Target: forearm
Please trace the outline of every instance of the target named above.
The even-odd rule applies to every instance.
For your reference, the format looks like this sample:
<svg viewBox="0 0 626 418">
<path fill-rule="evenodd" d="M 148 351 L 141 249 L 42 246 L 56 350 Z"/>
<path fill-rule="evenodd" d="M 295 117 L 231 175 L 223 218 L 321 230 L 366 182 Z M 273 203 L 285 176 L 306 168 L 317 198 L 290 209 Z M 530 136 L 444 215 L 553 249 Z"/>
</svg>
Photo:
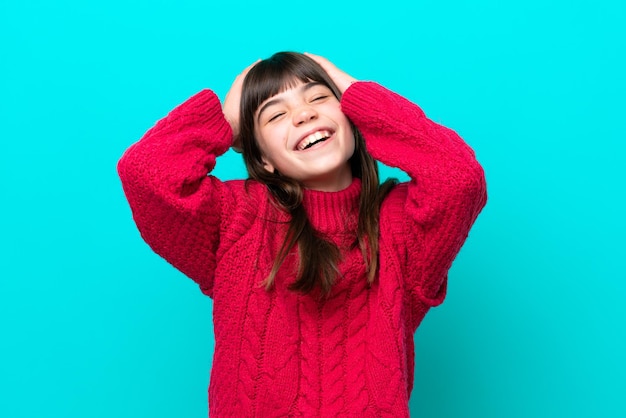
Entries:
<svg viewBox="0 0 626 418">
<path fill-rule="evenodd" d="M 194 187 L 198 187 L 215 165 L 215 158 L 225 152 L 230 145 L 231 137 L 230 127 L 223 116 L 218 97 L 209 90 L 204 90 L 193 96 L 170 112 L 143 136 L 141 140 L 131 146 L 124 154 L 118 164 L 118 171 L 125 189 L 147 188 L 168 199 L 178 199 L 184 196 L 188 196 Z"/>
<path fill-rule="evenodd" d="M 211 269 L 219 241 L 221 214 L 229 204 L 225 184 L 207 174 L 213 169 L 216 157 L 228 149 L 231 139 L 230 127 L 222 115 L 219 99 L 213 92 L 206 90 L 195 95 L 173 110 L 145 134 L 143 138 L 128 149 L 118 163 L 118 171 L 137 226 L 142 236 L 152 249 L 176 267 L 195 280 L 209 293 L 212 282 L 212 273 Z"/>
<path fill-rule="evenodd" d="M 430 201 L 432 209 L 442 210 L 448 199 L 461 199 L 472 204 L 478 210 L 484 205 L 485 186 L 484 173 L 471 148 L 453 131 L 430 120 L 417 105 L 377 84 L 369 82 L 356 82 L 346 91 L 342 100 L 342 109 L 363 134 L 368 150 L 374 158 L 389 166 L 400 168 L 412 178 L 411 196 L 420 200 Z"/>
<path fill-rule="evenodd" d="M 390 210 L 384 214 L 395 213 L 393 222 L 403 226 L 397 232 L 402 238 L 401 242 L 405 245 L 404 268 L 408 291 L 425 303 L 434 306 L 443 300 L 447 272 L 466 238 L 473 223 L 486 202 L 486 189 L 484 173 L 472 150 L 455 132 L 428 119 L 418 106 L 377 84 L 359 82 L 352 85 L 343 96 L 342 109 L 363 134 L 368 150 L 374 158 L 387 165 L 400 168 L 409 174 L 411 181 L 395 194 L 386 207 Z"/>
</svg>

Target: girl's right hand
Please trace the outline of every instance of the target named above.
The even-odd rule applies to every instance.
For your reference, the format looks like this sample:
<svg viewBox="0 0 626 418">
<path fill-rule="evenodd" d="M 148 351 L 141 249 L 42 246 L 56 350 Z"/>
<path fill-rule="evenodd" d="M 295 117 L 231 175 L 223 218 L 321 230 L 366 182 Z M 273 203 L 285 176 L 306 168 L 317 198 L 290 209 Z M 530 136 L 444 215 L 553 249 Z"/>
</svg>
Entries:
<svg viewBox="0 0 626 418">
<path fill-rule="evenodd" d="M 257 60 L 246 68 L 236 77 L 225 98 L 222 110 L 226 119 L 229 123 L 231 127 L 233 135 L 233 142 L 232 146 L 235 151 L 242 152 L 241 142 L 239 136 L 240 107 L 241 93 L 243 82 L 247 74 L 253 66 L 257 64 L 260 60 Z"/>
</svg>

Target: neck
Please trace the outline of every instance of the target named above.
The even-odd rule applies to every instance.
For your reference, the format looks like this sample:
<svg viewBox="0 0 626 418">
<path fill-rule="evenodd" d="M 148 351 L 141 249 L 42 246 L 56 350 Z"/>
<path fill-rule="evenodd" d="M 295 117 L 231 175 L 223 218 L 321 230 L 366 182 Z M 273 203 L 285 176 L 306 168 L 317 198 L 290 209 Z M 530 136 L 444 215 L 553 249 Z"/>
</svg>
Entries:
<svg viewBox="0 0 626 418">
<path fill-rule="evenodd" d="M 314 179 L 310 179 L 303 183 L 304 187 L 310 190 L 326 192 L 337 192 L 345 189 L 351 185 L 353 181 L 352 171 L 349 165 L 345 165 L 337 172 L 329 173 L 323 176 L 318 177 Z"/>
</svg>

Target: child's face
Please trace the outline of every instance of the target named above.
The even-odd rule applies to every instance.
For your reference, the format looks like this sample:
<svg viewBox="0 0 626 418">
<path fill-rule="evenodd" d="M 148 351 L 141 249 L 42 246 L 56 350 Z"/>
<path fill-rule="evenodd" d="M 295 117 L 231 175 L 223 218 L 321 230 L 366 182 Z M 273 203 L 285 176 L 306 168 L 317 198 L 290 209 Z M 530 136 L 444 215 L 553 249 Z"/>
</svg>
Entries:
<svg viewBox="0 0 626 418">
<path fill-rule="evenodd" d="M 275 170 L 288 177 L 301 181 L 307 188 L 326 191 L 336 191 L 346 188 L 352 181 L 352 174 L 348 161 L 354 152 L 355 142 L 350 123 L 341 110 L 339 102 L 328 87 L 314 82 L 306 83 L 300 82 L 293 87 L 268 99 L 261 104 L 255 114 L 255 135 L 262 153 L 266 169 L 271 172 Z"/>
</svg>

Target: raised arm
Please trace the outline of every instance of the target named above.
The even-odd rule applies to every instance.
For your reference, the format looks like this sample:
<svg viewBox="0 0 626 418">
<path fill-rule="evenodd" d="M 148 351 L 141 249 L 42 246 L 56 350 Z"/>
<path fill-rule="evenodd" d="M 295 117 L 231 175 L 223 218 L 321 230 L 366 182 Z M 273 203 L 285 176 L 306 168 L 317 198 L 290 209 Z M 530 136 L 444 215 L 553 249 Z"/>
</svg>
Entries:
<svg viewBox="0 0 626 418">
<path fill-rule="evenodd" d="M 145 134 L 143 138 L 128 149 L 118 163 L 118 171 L 137 226 L 142 236 L 154 251 L 198 283 L 203 292 L 212 296 L 213 278 L 222 214 L 228 212 L 230 206 L 234 204 L 232 192 L 226 184 L 207 174 L 213 169 L 216 157 L 226 152 L 232 142 L 232 129 L 224 115 L 218 98 L 211 90 L 204 90 L 193 96 L 172 111 Z"/>
<path fill-rule="evenodd" d="M 323 57 L 307 54 L 321 65 L 331 77 L 343 94 L 342 109 L 363 134 L 367 148 L 374 158 L 389 166 L 403 169 L 412 178 L 409 183 L 397 187 L 387 198 L 381 211 L 381 229 L 388 228 L 395 232 L 404 252 L 400 255 L 404 270 L 405 283 L 411 296 L 430 306 L 440 304 L 445 296 L 447 273 L 466 238 L 470 229 L 486 202 L 486 184 L 483 170 L 470 147 L 453 131 L 428 119 L 417 105 L 377 84 L 369 82 L 360 82 L 339 69 Z"/>
<path fill-rule="evenodd" d="M 486 202 L 486 187 L 484 173 L 472 150 L 455 132 L 428 119 L 417 105 L 377 84 L 369 82 L 355 82 L 346 90 L 342 99 L 342 109 L 361 131 L 366 141 L 368 150 L 374 158 L 389 166 L 401 168 L 412 178 L 408 185 L 402 185 L 389 198 L 387 212 L 402 220 L 398 229 L 406 246 L 406 252 L 403 256 L 406 283 L 413 296 L 432 307 L 443 301 L 448 270 L 464 242 L 473 223 Z"/>
<path fill-rule="evenodd" d="M 177 107 L 145 134 L 143 138 L 128 149 L 118 163 L 118 171 L 137 226 L 142 236 L 154 251 L 199 284 L 202 291 L 209 296 L 213 295 L 214 275 L 219 248 L 226 248 L 220 233 L 228 228 L 229 222 L 236 223 L 232 215 L 238 205 L 243 189 L 243 182 L 222 182 L 209 174 L 215 166 L 217 156 L 238 145 L 233 139 L 237 135 L 239 126 L 239 106 L 243 80 L 254 63 L 245 69 L 235 78 L 222 107 L 217 96 L 210 90 L 201 91 Z"/>
</svg>

